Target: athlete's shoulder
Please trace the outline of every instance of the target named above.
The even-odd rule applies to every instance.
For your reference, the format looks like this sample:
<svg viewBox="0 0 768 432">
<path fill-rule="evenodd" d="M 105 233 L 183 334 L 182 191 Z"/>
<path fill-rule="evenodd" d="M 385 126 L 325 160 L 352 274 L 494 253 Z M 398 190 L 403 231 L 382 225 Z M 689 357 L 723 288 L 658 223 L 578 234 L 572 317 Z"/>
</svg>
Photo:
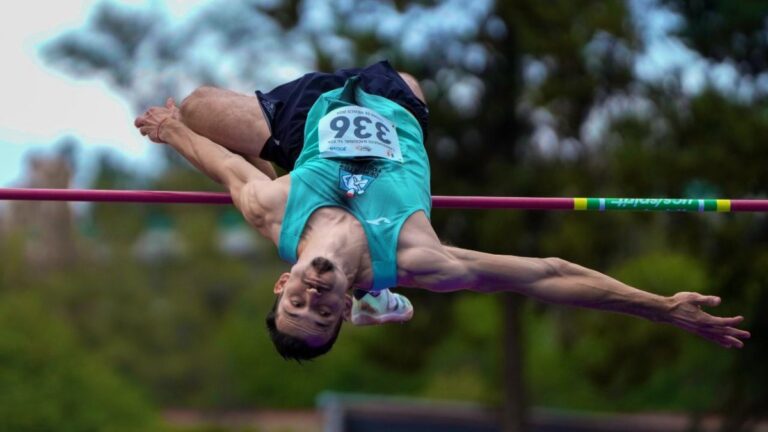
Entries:
<svg viewBox="0 0 768 432">
<path fill-rule="evenodd" d="M 264 236 L 275 242 L 278 240 L 290 188 L 290 175 L 285 175 L 269 182 L 248 182 L 242 189 L 239 207 L 243 216 L 249 224 L 255 228 Z"/>
<path fill-rule="evenodd" d="M 414 266 L 418 267 L 421 263 L 429 261 L 427 257 L 432 256 L 434 251 L 438 251 L 442 250 L 442 245 L 426 215 L 423 211 L 418 211 L 409 216 L 403 225 L 399 234 L 397 246 L 397 259 L 399 271 L 404 271 L 409 272 Z"/>
</svg>

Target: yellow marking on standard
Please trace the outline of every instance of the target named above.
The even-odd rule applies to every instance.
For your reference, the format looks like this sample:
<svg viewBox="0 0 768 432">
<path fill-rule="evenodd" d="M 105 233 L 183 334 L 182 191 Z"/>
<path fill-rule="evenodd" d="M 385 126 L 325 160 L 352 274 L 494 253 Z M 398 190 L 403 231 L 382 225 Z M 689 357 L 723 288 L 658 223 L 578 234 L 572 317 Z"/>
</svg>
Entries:
<svg viewBox="0 0 768 432">
<path fill-rule="evenodd" d="M 588 200 L 587 198 L 574 198 L 574 210 L 587 210 L 587 206 Z"/>
<path fill-rule="evenodd" d="M 727 199 L 718 199 L 717 201 L 716 199 L 717 212 L 730 212 L 731 210 L 731 201 Z"/>
</svg>

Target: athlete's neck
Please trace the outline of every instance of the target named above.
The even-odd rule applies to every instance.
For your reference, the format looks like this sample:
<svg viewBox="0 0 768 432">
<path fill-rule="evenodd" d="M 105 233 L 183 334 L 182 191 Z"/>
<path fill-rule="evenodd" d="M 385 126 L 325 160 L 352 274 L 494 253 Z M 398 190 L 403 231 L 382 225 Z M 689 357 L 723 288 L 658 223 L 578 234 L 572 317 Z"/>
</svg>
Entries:
<svg viewBox="0 0 768 432">
<path fill-rule="evenodd" d="M 342 271 L 350 285 L 355 281 L 360 265 L 360 252 L 350 245 L 345 235 L 328 235 L 314 235 L 304 239 L 300 243 L 297 251 L 298 257 L 297 264 L 308 264 L 317 257 L 323 257 L 330 261 Z"/>
</svg>

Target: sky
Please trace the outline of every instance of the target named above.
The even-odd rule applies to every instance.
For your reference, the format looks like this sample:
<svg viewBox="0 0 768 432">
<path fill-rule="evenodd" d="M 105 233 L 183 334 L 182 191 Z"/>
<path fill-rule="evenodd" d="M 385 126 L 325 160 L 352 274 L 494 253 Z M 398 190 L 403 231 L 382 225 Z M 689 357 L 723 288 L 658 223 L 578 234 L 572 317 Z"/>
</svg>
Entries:
<svg viewBox="0 0 768 432">
<path fill-rule="evenodd" d="M 143 174 L 159 171 L 162 161 L 153 144 L 139 135 L 132 125 L 134 114 L 129 105 L 114 93 L 105 81 L 97 78 L 75 80 L 44 64 L 40 55 L 40 45 L 67 30 L 83 26 L 88 20 L 90 10 L 97 0 L 32 0 L 19 3 L 0 14 L 0 52 L 3 56 L 2 78 L 0 85 L 0 188 L 19 184 L 25 164 L 25 156 L 31 152 L 42 153 L 55 151 L 57 142 L 69 136 L 80 142 L 77 174 L 74 187 L 87 187 L 95 154 L 106 149 L 120 156 L 125 165 Z M 637 63 L 638 75 L 651 79 L 663 77 L 664 72 L 675 66 L 686 66 L 688 85 L 694 87 L 701 84 L 696 68 L 703 61 L 676 41 L 663 36 L 675 23 L 675 17 L 668 13 L 657 12 L 645 15 L 644 32 L 651 48 Z M 136 4 L 150 3 L 163 5 L 174 19 L 182 19 L 201 4 L 204 0 L 122 0 L 123 3 Z M 654 10 L 647 5 L 655 0 L 632 0 L 635 11 Z"/>
<path fill-rule="evenodd" d="M 25 166 L 25 155 L 29 152 L 45 153 L 55 150 L 55 143 L 67 136 L 75 138 L 81 143 L 78 162 L 84 169 L 79 169 L 74 185 L 87 186 L 89 171 L 86 166 L 94 160 L 93 155 L 106 148 L 116 151 L 129 167 L 135 166 L 137 171 L 149 174 L 159 167 L 160 159 L 153 150 L 151 143 L 139 135 L 132 126 L 134 113 L 103 81 L 98 79 L 74 80 L 55 70 L 44 65 L 39 53 L 40 45 L 64 31 L 82 26 L 87 22 L 90 8 L 98 2 L 91 0 L 31 0 L 6 8 L 0 16 L 0 51 L 3 57 L 2 78 L 0 84 L 0 187 L 10 187 L 18 184 Z M 201 0 L 170 0 L 163 2 L 173 17 L 181 18 L 199 4 Z M 140 4 L 144 1 L 122 1 L 126 3 Z"/>
</svg>

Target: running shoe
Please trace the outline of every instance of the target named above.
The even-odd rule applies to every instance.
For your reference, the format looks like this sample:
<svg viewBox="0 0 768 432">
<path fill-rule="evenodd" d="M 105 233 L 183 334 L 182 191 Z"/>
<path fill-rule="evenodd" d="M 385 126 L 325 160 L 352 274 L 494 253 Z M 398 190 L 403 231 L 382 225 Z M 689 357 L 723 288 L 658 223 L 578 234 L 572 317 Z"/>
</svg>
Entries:
<svg viewBox="0 0 768 432">
<path fill-rule="evenodd" d="M 358 299 L 357 296 L 353 297 L 353 303 L 351 317 L 352 324 L 359 326 L 374 325 L 397 322 L 395 323 L 401 323 L 409 321 L 413 315 L 413 307 L 411 303 L 405 296 L 391 292 L 388 288 L 377 292 L 369 292 Z"/>
</svg>

